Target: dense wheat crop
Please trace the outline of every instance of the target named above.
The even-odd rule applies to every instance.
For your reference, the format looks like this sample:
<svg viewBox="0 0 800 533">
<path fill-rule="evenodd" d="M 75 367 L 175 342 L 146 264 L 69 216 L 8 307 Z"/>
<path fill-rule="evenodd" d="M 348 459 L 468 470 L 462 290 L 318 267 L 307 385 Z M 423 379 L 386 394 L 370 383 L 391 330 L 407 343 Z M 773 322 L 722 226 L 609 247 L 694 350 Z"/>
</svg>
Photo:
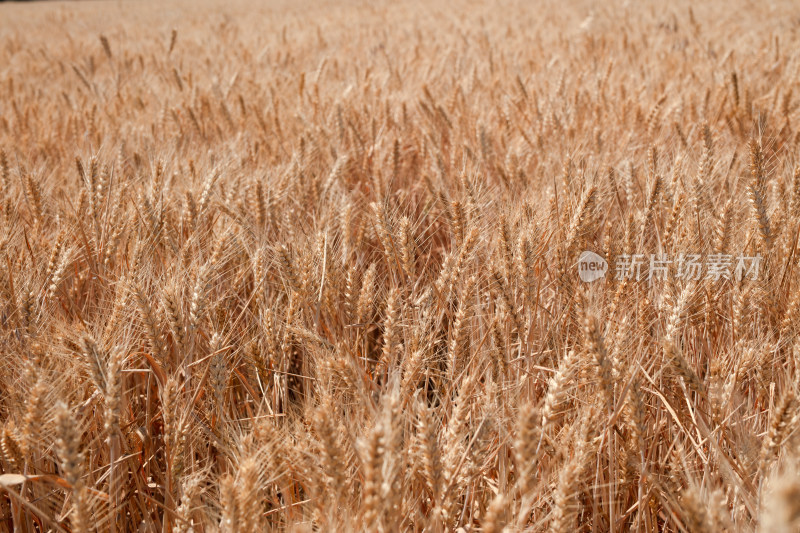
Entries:
<svg viewBox="0 0 800 533">
<path fill-rule="evenodd" d="M 0 4 L 0 530 L 25 532 L 488 531 L 797 531 L 800 514 L 800 441 L 798 431 L 800 360 L 800 14 L 792 2 L 626 3 L 477 1 L 280 3 L 252 1 L 162 4 L 136 2 Z M 609 263 L 605 277 L 585 283 L 583 251 L 595 252 Z"/>
</svg>

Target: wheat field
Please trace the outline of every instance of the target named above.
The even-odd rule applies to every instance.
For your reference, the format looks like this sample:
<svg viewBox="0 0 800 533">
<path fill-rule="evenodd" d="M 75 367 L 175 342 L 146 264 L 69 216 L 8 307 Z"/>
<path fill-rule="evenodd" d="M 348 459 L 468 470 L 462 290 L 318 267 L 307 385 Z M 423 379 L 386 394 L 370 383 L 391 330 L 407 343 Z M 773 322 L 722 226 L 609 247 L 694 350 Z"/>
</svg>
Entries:
<svg viewBox="0 0 800 533">
<path fill-rule="evenodd" d="M 0 531 L 102 532 L 419 531 L 431 532 L 604 531 L 800 531 L 800 268 L 800 11 L 791 1 L 627 2 L 477 0 L 176 2 L 52 2 L 0 6 Z"/>
</svg>

